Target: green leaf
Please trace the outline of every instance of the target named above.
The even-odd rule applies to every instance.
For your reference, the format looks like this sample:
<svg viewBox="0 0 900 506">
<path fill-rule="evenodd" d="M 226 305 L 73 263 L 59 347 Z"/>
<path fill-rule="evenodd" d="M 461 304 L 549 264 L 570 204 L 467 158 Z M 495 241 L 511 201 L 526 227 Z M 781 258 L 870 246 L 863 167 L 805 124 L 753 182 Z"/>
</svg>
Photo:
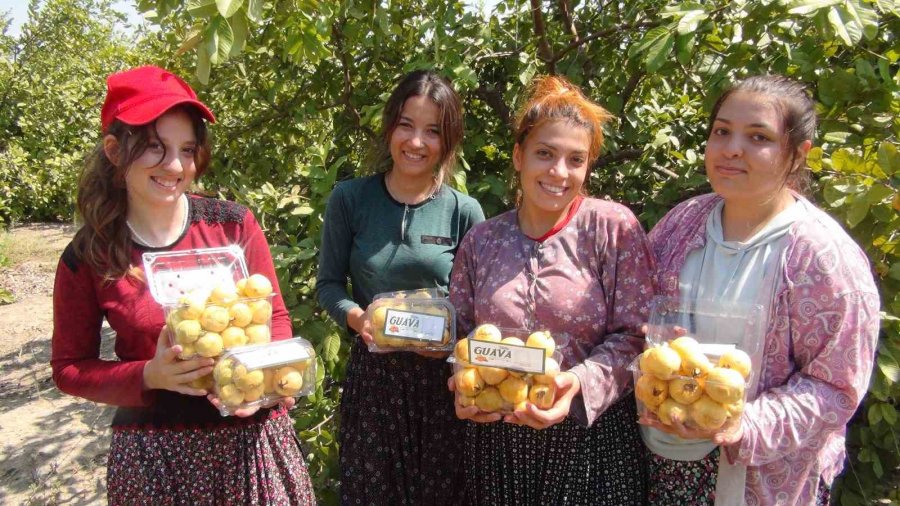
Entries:
<svg viewBox="0 0 900 506">
<path fill-rule="evenodd" d="M 696 40 L 695 34 L 691 34 L 681 35 L 676 38 L 676 56 L 679 63 L 686 66 L 690 65 Z"/>
<path fill-rule="evenodd" d="M 211 65 L 207 45 L 203 44 L 198 47 L 196 76 L 201 83 L 205 85 L 209 82 L 210 71 Z"/>
<path fill-rule="evenodd" d="M 878 154 L 878 164 L 887 176 L 891 176 L 899 171 L 900 171 L 900 154 L 896 145 L 888 141 L 884 141 L 879 145 Z"/>
<path fill-rule="evenodd" d="M 897 411 L 895 407 L 888 403 L 880 403 L 882 412 L 882 416 L 885 421 L 892 426 L 897 424 L 898 416 Z"/>
<path fill-rule="evenodd" d="M 695 10 L 687 11 L 684 15 L 678 22 L 677 31 L 680 34 L 691 34 L 695 32 L 699 24 L 700 23 L 708 18 L 708 15 L 706 11 L 701 9 L 702 10 Z"/>
<path fill-rule="evenodd" d="M 881 354 L 877 357 L 876 362 L 879 368 L 884 375 L 892 384 L 900 381 L 900 367 L 894 359 L 883 354 Z"/>
<path fill-rule="evenodd" d="M 817 146 L 812 148 L 809 152 L 807 156 L 807 165 L 811 171 L 815 173 L 821 171 L 822 169 L 823 150 Z"/>
<path fill-rule="evenodd" d="M 824 8 L 840 4 L 843 0 L 800 0 L 791 2 L 792 7 L 787 11 L 792 14 L 807 15 L 815 12 Z"/>
<path fill-rule="evenodd" d="M 870 426 L 877 425 L 882 419 L 882 411 L 879 403 L 874 403 L 869 406 L 868 413 L 868 421 Z"/>
<path fill-rule="evenodd" d="M 836 131 L 834 132 L 829 132 L 824 135 L 823 138 L 825 141 L 835 143 L 846 143 L 848 139 L 852 134 L 848 132 L 840 132 Z"/>
<path fill-rule="evenodd" d="M 207 18 L 213 16 L 217 13 L 216 0 L 188 0 L 187 5 L 187 9 L 190 15 L 195 18 Z"/>
<path fill-rule="evenodd" d="M 230 18 L 239 10 L 243 3 L 243 0 L 215 0 L 216 6 L 220 15 L 225 18 Z"/>
<path fill-rule="evenodd" d="M 324 340 L 322 346 L 323 359 L 327 362 L 334 362 L 338 358 L 340 347 L 340 337 L 336 334 L 329 334 Z"/>
<path fill-rule="evenodd" d="M 226 19 L 219 16 L 216 16 L 207 28 L 206 39 L 206 43 L 210 58 L 210 62 L 215 65 L 224 62 L 228 57 L 234 42 L 234 36 L 231 27 Z"/>
<path fill-rule="evenodd" d="M 242 52 L 246 44 L 249 30 L 247 17 L 240 14 L 234 16 L 230 19 L 233 35 L 233 44 L 229 53 L 229 57 L 236 56 Z"/>
<path fill-rule="evenodd" d="M 298 215 L 305 216 L 313 213 L 314 209 L 307 205 L 302 205 L 294 208 L 291 212 L 292 215 Z"/>
<path fill-rule="evenodd" d="M 870 206 L 869 202 L 863 198 L 856 198 L 851 205 L 846 219 L 847 223 L 850 228 L 855 228 L 858 224 L 864 220 L 868 213 Z"/>
<path fill-rule="evenodd" d="M 874 10 L 857 0 L 845 0 L 842 5 L 835 6 L 830 9 L 827 16 L 829 23 L 846 46 L 853 46 L 864 37 L 868 40 L 872 40 L 877 34 L 877 15 Z"/>
<path fill-rule="evenodd" d="M 248 0 L 247 15 L 250 20 L 254 22 L 258 23 L 262 20 L 262 16 L 263 0 Z"/>
<path fill-rule="evenodd" d="M 202 26 L 195 26 L 190 31 L 179 48 L 175 52 L 176 56 L 183 54 L 195 48 L 199 44 L 202 39 Z"/>
<path fill-rule="evenodd" d="M 657 27 L 648 31 L 642 40 L 638 45 L 637 52 L 641 53 L 645 53 L 644 63 L 648 72 L 657 72 L 667 60 L 669 54 L 674 46 L 675 38 L 670 27 Z"/>
</svg>

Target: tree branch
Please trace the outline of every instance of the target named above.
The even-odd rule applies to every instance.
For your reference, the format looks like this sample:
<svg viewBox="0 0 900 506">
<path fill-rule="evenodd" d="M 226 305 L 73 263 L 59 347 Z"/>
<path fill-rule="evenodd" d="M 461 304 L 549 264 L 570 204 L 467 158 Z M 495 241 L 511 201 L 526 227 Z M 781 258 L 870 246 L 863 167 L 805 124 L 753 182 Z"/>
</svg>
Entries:
<svg viewBox="0 0 900 506">
<path fill-rule="evenodd" d="M 559 7 L 563 20 L 564 24 L 571 35 L 573 39 L 573 43 L 577 43 L 579 40 L 579 36 L 572 17 L 568 0 L 559 0 Z"/>
<path fill-rule="evenodd" d="M 549 74 L 555 74 L 555 62 L 558 61 L 553 58 L 553 54 L 547 41 L 545 27 L 541 10 L 541 0 L 531 0 L 531 9 L 533 20 L 535 34 L 538 40 L 539 55 L 547 64 Z"/>
<path fill-rule="evenodd" d="M 600 31 L 585 37 L 577 41 L 571 43 L 564 49 L 552 56 L 551 60 L 547 60 L 548 64 L 554 64 L 570 52 L 589 42 L 626 30 L 641 28 L 650 28 L 660 25 L 661 21 L 645 21 L 636 23 L 623 23 Z"/>
<path fill-rule="evenodd" d="M 599 157 L 593 166 L 594 170 L 603 168 L 607 166 L 618 162 L 636 159 L 643 155 L 644 151 L 639 148 L 630 148 L 618 151 L 614 153 L 610 153 Z"/>
<path fill-rule="evenodd" d="M 355 127 L 359 128 L 361 125 L 361 117 L 358 111 L 352 104 L 352 97 L 353 91 L 346 51 L 345 52 L 342 33 L 344 20 L 341 20 L 336 20 L 332 25 L 332 38 L 335 44 L 338 57 L 341 64 L 341 69 L 343 77 L 343 89 L 341 97 L 341 101 L 344 105 L 345 112 Z"/>
<path fill-rule="evenodd" d="M 509 108 L 503 98 L 503 91 L 495 88 L 487 88 L 483 82 L 473 92 L 485 102 L 510 129 L 511 132 L 515 128 L 513 116 Z"/>
<path fill-rule="evenodd" d="M 637 86 L 644 75 L 644 70 L 638 69 L 630 78 L 623 90 L 621 96 L 621 102 L 622 104 L 620 113 L 624 115 L 625 109 L 628 102 L 636 89 Z"/>
</svg>

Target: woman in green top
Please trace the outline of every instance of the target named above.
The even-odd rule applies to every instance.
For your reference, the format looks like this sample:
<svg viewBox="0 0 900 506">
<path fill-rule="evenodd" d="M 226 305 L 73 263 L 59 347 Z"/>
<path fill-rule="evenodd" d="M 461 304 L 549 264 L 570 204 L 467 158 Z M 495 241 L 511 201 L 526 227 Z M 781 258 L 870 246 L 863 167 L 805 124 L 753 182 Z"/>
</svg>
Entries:
<svg viewBox="0 0 900 506">
<path fill-rule="evenodd" d="M 339 325 L 361 337 L 353 345 L 342 395 L 340 432 L 341 500 L 343 504 L 437 505 L 458 503 L 463 487 L 462 450 L 463 424 L 455 415 L 452 396 L 445 386 L 451 370 L 442 358 L 433 354 L 404 352 L 371 354 L 365 345 L 372 340 L 372 331 L 363 314 L 377 293 L 435 287 L 446 288 L 458 245 L 471 226 L 485 219 L 476 201 L 446 185 L 464 131 L 459 97 L 447 80 L 432 72 L 420 71 L 407 74 L 392 93 L 384 109 L 379 150 L 386 172 L 339 183 L 330 196 L 323 226 L 317 285 L 319 302 Z M 352 296 L 348 296 L 347 282 L 352 286 Z"/>
</svg>

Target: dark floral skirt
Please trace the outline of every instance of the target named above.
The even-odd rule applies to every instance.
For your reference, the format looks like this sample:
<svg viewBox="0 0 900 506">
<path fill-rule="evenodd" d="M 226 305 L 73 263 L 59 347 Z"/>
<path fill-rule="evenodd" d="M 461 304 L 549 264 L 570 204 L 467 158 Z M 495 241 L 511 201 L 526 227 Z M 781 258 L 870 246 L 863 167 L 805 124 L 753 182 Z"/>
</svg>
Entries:
<svg viewBox="0 0 900 506">
<path fill-rule="evenodd" d="M 699 506 L 714 506 L 720 453 L 718 446 L 704 458 L 697 461 L 679 461 L 665 458 L 648 451 L 650 468 L 648 504 L 655 506 L 679 506 L 687 504 Z M 816 501 L 817 506 L 826 506 L 830 505 L 831 488 L 820 479 Z"/>
<path fill-rule="evenodd" d="M 352 349 L 342 394 L 340 443 L 341 485 L 340 491 L 341 503 L 347 505 L 413 505 L 435 506 L 460 504 L 463 490 L 462 450 L 465 425 L 455 415 L 453 395 L 447 388 L 447 381 L 451 373 L 450 366 L 442 359 L 432 359 L 408 352 L 373 354 L 357 342 Z"/>
<path fill-rule="evenodd" d="M 646 454 L 635 420 L 636 409 L 633 396 L 627 396 L 611 407 L 589 428 L 585 428 L 570 419 L 544 430 L 536 430 L 526 427 L 500 422 L 485 424 L 469 423 L 467 428 L 466 449 L 466 486 L 468 503 L 476 505 L 612 505 L 619 506 L 644 504 L 646 493 Z"/>
<path fill-rule="evenodd" d="M 302 452 L 289 416 L 285 414 L 255 423 L 217 428 L 185 428 L 176 430 L 128 428 L 114 428 L 108 460 L 108 503 L 114 505 L 315 505 L 315 497 Z"/>
</svg>

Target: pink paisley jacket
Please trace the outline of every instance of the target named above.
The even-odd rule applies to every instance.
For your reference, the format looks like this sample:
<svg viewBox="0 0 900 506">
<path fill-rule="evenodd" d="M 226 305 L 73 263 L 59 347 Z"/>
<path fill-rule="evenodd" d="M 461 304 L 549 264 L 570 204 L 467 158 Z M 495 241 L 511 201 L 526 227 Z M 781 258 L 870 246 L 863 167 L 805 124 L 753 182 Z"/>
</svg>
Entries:
<svg viewBox="0 0 900 506">
<path fill-rule="evenodd" d="M 843 466 L 845 451 L 845 426 L 866 393 L 872 369 L 879 325 L 879 298 L 867 259 L 861 250 L 838 224 L 823 212 L 810 206 L 812 211 L 792 225 L 785 253 L 784 268 L 769 315 L 757 398 L 747 404 L 742 419 L 743 439 L 738 443 L 722 450 L 731 463 L 748 465 L 745 500 L 748 505 L 814 505 L 819 479 L 830 485 Z M 707 217 L 720 198 L 713 193 L 687 200 L 668 213 L 649 234 L 651 246 L 657 260 L 657 280 L 659 292 L 664 295 L 677 295 L 679 274 L 688 253 L 704 246 Z"/>
</svg>

